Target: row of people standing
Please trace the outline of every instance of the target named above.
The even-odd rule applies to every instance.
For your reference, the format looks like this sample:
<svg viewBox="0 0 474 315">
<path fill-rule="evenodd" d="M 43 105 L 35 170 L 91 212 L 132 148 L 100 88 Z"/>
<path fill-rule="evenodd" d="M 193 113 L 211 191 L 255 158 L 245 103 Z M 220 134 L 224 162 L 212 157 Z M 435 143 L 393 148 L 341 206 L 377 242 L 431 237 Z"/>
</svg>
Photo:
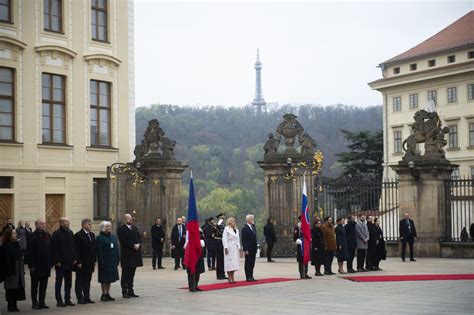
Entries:
<svg viewBox="0 0 474 315">
<path fill-rule="evenodd" d="M 373 270 L 381 270 L 380 266 L 380 261 L 386 258 L 385 244 L 383 232 L 380 226 L 380 219 L 370 217 L 367 223 L 365 215 L 361 215 L 357 223 L 352 216 L 346 218 L 341 217 L 336 220 L 336 225 L 334 226 L 332 217 L 326 217 L 323 223 L 320 218 L 315 218 L 311 230 L 311 264 L 315 266 L 315 276 L 332 275 L 336 274 L 332 271 L 332 264 L 335 256 L 338 263 L 338 273 L 345 274 L 343 263 L 346 262 L 347 272 L 352 273 Z M 298 239 L 301 239 L 300 222 L 294 227 L 294 239 L 297 245 L 297 258 L 300 276 L 303 280 L 311 278 L 308 274 L 308 266 L 303 264 L 301 252 L 299 249 Z M 355 256 L 357 249 L 357 272 L 353 267 L 353 261 Z M 324 266 L 324 275 L 321 271 L 322 266 Z"/>
</svg>

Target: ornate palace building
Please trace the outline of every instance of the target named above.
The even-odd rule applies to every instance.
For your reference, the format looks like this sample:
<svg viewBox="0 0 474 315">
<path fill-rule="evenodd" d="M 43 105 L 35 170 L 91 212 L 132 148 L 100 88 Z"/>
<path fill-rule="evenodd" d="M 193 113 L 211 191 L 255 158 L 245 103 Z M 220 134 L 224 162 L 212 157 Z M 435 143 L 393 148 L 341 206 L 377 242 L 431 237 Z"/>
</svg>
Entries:
<svg viewBox="0 0 474 315">
<path fill-rule="evenodd" d="M 443 124 L 449 127 L 449 132 L 446 136 L 447 144 L 447 158 L 455 164 L 459 164 L 459 168 L 454 172 L 452 176 L 474 176 L 474 12 L 473 10 L 436 34 L 407 51 L 380 64 L 383 78 L 369 83 L 370 87 L 381 92 L 383 96 L 384 155 L 385 177 L 393 177 L 395 174 L 390 166 L 398 163 L 403 155 L 403 140 L 410 135 L 413 122 L 413 114 L 420 109 L 434 109 L 438 112 Z"/>
<path fill-rule="evenodd" d="M 72 228 L 76 230 L 80 227 L 80 219 L 87 217 L 98 220 L 109 217 L 106 205 L 107 192 L 106 167 L 116 161 L 129 162 L 135 143 L 133 0 L 6 0 L 0 2 L 0 226 L 8 216 L 16 222 L 22 220 L 33 221 L 40 217 L 46 217 L 48 229 L 52 230 L 56 228 L 60 216 L 68 216 L 72 221 Z"/>
</svg>

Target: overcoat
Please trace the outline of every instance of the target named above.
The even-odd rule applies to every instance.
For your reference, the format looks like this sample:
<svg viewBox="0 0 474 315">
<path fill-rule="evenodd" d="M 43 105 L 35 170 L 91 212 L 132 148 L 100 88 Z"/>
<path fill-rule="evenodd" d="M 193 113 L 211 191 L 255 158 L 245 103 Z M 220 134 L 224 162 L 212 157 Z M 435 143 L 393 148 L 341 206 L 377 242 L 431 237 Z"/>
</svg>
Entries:
<svg viewBox="0 0 474 315">
<path fill-rule="evenodd" d="M 98 268 L 98 283 L 111 283 L 117 281 L 119 277 L 117 266 L 119 265 L 119 252 L 117 239 L 114 235 L 101 232 L 97 237 L 96 242 L 96 248 Z"/>
<path fill-rule="evenodd" d="M 121 268 L 134 268 L 138 267 L 143 266 L 143 262 L 141 252 L 141 247 L 138 251 L 134 248 L 134 244 L 141 244 L 139 232 L 137 227 L 132 225 L 131 228 L 124 224 L 117 229 L 117 236 L 119 240 L 120 244 L 121 256 Z"/>
</svg>

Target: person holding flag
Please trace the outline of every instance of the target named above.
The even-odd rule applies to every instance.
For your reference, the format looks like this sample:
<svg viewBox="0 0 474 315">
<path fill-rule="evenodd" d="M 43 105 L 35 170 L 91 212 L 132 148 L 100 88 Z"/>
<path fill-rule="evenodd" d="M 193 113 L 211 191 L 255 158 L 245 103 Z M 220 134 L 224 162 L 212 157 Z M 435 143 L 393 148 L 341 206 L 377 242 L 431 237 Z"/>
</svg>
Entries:
<svg viewBox="0 0 474 315">
<path fill-rule="evenodd" d="M 298 218 L 298 222 L 294 229 L 294 240 L 297 246 L 297 259 L 299 268 L 300 278 L 303 279 L 312 279 L 308 274 L 308 264 L 311 259 L 311 232 L 309 223 L 308 202 L 306 185 L 305 178 L 303 184 L 302 201 L 302 207 L 300 216 Z"/>
<path fill-rule="evenodd" d="M 192 170 L 191 172 L 188 206 L 188 217 L 186 227 L 187 231 L 186 236 L 186 241 L 184 247 L 185 252 L 184 255 L 184 265 L 187 270 L 189 292 L 203 291 L 197 286 L 200 278 L 200 274 L 205 272 L 203 253 L 202 248 L 205 246 L 202 231 L 199 227 L 198 216 L 193 183 Z"/>
</svg>

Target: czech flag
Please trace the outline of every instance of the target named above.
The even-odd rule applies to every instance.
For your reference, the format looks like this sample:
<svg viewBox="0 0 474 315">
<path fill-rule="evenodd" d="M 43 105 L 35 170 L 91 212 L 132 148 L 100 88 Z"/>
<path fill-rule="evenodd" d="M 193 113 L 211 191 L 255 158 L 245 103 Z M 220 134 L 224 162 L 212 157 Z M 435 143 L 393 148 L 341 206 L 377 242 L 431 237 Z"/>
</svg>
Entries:
<svg viewBox="0 0 474 315">
<path fill-rule="evenodd" d="M 183 264 L 188 268 L 191 274 L 195 274 L 196 270 L 196 265 L 202 254 L 198 217 L 193 181 L 192 172 L 191 173 L 190 183 L 189 190 L 188 211 L 186 227 L 187 231 L 187 244 L 185 250 L 184 260 Z"/>
<path fill-rule="evenodd" d="M 306 183 L 305 179 L 304 179 L 302 195 L 301 221 L 301 227 L 302 241 L 301 248 L 303 259 L 304 264 L 308 263 L 311 259 L 311 254 L 310 256 L 311 248 L 311 234 L 309 220 L 309 216 L 308 203 Z"/>
</svg>

